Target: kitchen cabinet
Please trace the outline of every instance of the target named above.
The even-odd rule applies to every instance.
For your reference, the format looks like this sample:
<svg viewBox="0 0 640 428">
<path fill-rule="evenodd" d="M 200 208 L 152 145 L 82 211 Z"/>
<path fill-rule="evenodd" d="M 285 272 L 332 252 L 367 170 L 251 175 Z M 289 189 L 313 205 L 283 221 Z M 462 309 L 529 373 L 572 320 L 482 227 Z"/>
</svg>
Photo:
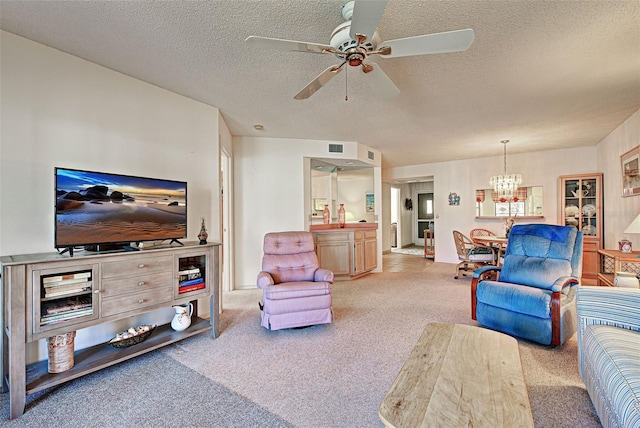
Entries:
<svg viewBox="0 0 640 428">
<path fill-rule="evenodd" d="M 320 267 L 333 270 L 336 280 L 348 280 L 360 277 L 369 273 L 377 267 L 377 255 L 378 251 L 377 240 L 377 224 L 366 223 L 368 227 L 348 228 L 333 228 L 327 227 L 316 230 L 311 230 L 314 236 L 316 252 Z"/>
</svg>

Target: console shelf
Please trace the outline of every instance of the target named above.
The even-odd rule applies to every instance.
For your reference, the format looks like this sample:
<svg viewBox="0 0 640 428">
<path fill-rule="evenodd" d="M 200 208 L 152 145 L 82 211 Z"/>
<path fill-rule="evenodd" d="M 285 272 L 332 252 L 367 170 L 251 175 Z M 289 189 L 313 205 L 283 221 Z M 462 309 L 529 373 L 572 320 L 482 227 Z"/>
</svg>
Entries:
<svg viewBox="0 0 640 428">
<path fill-rule="evenodd" d="M 167 324 L 156 327 L 151 336 L 143 342 L 127 348 L 116 348 L 106 343 L 100 344 L 74 352 L 74 366 L 69 370 L 59 373 L 48 373 L 48 361 L 41 361 L 28 366 L 26 370 L 27 374 L 26 394 L 31 394 L 102 369 L 186 338 L 210 330 L 211 326 L 208 320 L 192 316 L 192 325 L 187 329 L 180 332 L 175 331 Z"/>
<path fill-rule="evenodd" d="M 181 247 L 156 248 L 134 253 L 76 255 L 72 257 L 53 253 L 1 257 L 2 270 L 3 314 L 2 323 L 3 349 L 2 374 L 4 392 L 8 389 L 10 418 L 17 418 L 24 412 L 25 396 L 102 369 L 197 334 L 209 331 L 212 338 L 219 336 L 219 244 L 199 245 L 192 243 Z M 114 348 L 108 342 L 74 351 L 74 367 L 59 373 L 49 373 L 48 360 L 26 365 L 26 347 L 27 343 L 105 323 L 129 318 L 155 310 L 183 304 L 192 301 L 194 308 L 191 326 L 182 332 L 174 331 L 169 324 L 159 325 L 145 341 L 126 348 Z M 56 280 L 62 288 L 64 278 L 78 272 L 85 271 L 92 281 L 82 285 L 90 290 L 79 312 L 68 312 L 75 317 L 64 317 L 65 305 L 73 303 L 62 298 L 55 310 L 62 310 L 63 314 L 59 320 L 51 321 L 52 315 L 48 305 L 53 300 L 45 295 L 53 293 L 43 285 Z M 199 278 L 197 287 L 185 289 L 183 271 L 195 265 L 193 272 Z M 198 316 L 198 299 L 208 300 L 210 320 Z"/>
</svg>

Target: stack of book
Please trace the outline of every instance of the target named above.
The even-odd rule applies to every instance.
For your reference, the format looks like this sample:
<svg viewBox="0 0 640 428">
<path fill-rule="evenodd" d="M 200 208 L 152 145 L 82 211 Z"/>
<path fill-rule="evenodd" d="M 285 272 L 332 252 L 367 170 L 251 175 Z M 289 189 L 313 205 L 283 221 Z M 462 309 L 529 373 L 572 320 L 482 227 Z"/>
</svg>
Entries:
<svg viewBox="0 0 640 428">
<path fill-rule="evenodd" d="M 191 266 L 186 269 L 179 271 L 179 294 L 202 289 L 206 288 L 206 284 L 199 268 Z"/>
<path fill-rule="evenodd" d="M 91 271 L 85 271 L 41 278 L 43 293 L 42 297 L 47 300 L 42 302 L 41 310 L 41 324 L 45 324 L 91 314 L 93 313 L 93 308 L 91 294 L 92 286 Z"/>
<path fill-rule="evenodd" d="M 41 278 L 44 290 L 44 296 L 45 298 L 62 296 L 79 293 L 90 290 L 92 286 L 91 275 L 91 272 L 80 272 L 62 275 Z"/>
</svg>

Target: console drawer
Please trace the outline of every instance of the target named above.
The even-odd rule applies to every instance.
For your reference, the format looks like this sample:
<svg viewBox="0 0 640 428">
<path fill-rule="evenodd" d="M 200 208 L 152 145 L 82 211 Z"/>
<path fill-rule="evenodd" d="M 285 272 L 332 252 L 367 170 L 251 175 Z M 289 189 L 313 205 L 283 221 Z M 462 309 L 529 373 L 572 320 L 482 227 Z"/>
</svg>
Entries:
<svg viewBox="0 0 640 428">
<path fill-rule="evenodd" d="M 136 314 L 140 313 L 140 310 L 146 308 L 172 302 L 173 296 L 173 290 L 171 285 L 165 287 L 155 288 L 133 294 L 129 294 L 122 296 L 116 296 L 102 299 L 101 310 L 101 316 L 106 317 L 131 311 Z"/>
<path fill-rule="evenodd" d="M 130 276 L 113 279 L 103 280 L 101 292 L 103 297 L 107 297 L 122 294 L 143 291 L 165 286 L 171 286 L 172 282 L 172 271 L 168 271 L 164 272 L 151 273 L 144 275 L 140 275 Z"/>
<path fill-rule="evenodd" d="M 137 258 L 130 260 L 111 262 L 106 262 L 102 264 L 102 278 L 109 278 L 145 274 L 153 272 L 168 271 L 172 271 L 173 267 L 173 257 L 169 255 L 170 256 L 165 256 L 150 258 Z"/>
</svg>

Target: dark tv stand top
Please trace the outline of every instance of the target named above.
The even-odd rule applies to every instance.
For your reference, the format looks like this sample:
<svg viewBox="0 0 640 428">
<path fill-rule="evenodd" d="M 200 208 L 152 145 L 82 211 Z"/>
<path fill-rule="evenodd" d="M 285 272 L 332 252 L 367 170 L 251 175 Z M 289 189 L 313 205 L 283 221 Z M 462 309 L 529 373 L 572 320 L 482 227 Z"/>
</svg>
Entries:
<svg viewBox="0 0 640 428">
<path fill-rule="evenodd" d="M 140 246 L 141 242 L 137 242 L 137 246 L 132 246 L 128 243 L 95 244 L 91 245 L 85 245 L 83 248 L 86 252 L 98 254 L 103 254 L 119 252 L 139 251 L 143 249 L 144 244 Z M 62 255 L 68 252 L 70 257 L 74 257 L 74 250 L 78 247 L 71 246 L 67 247 L 63 247 L 57 248 L 58 254 Z M 174 242 L 183 248 L 184 244 L 178 239 L 175 238 L 170 240 L 168 247 L 171 247 Z M 149 248 L 158 248 L 162 245 L 153 245 Z"/>
</svg>

